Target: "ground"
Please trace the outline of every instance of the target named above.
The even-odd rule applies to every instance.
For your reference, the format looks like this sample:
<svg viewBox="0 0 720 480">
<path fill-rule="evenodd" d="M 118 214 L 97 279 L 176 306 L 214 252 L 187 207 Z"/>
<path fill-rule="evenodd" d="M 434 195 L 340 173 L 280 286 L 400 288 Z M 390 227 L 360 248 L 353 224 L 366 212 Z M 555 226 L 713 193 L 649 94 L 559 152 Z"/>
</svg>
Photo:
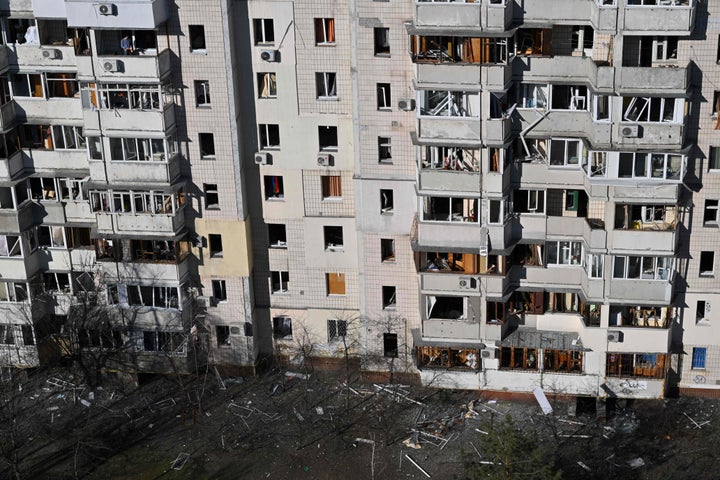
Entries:
<svg viewBox="0 0 720 480">
<path fill-rule="evenodd" d="M 482 452 L 496 422 L 509 414 L 518 428 L 537 439 L 563 472 L 563 478 L 666 479 L 695 477 L 706 478 L 719 466 L 712 447 L 720 438 L 719 402 L 694 398 L 610 402 L 605 416 L 597 414 L 594 401 L 578 402 L 565 398 L 550 398 L 555 412 L 545 416 L 532 396 L 509 399 L 507 395 L 392 385 L 363 384 L 352 378 L 348 383 L 342 376 L 313 373 L 309 379 L 280 370 L 255 378 L 223 378 L 224 389 L 214 372 L 195 380 L 156 377 L 133 389 L 110 384 L 90 389 L 63 370 L 33 375 L 2 409 L 4 425 L 15 425 L 15 442 L 11 444 L 7 426 L 1 433 L 4 457 L 0 469 L 7 478 L 106 479 L 373 479 L 429 478 L 466 478 L 465 461 L 486 460 Z M 11 476 L 12 452 L 17 452 L 18 476 Z"/>
</svg>

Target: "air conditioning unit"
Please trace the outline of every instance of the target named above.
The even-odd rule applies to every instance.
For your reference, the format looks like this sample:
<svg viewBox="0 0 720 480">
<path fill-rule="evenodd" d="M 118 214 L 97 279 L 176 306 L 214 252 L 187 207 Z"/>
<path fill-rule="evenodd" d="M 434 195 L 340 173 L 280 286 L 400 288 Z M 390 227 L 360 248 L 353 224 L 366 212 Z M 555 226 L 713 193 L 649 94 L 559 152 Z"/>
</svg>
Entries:
<svg viewBox="0 0 720 480">
<path fill-rule="evenodd" d="M 333 158 L 332 155 L 325 153 L 319 153 L 317 157 L 317 162 L 318 166 L 326 166 L 324 167 L 332 166 L 333 162 Z"/>
<path fill-rule="evenodd" d="M 48 59 L 59 59 L 60 57 L 60 51 L 56 49 L 42 49 L 41 53 L 43 58 Z"/>
<path fill-rule="evenodd" d="M 103 70 L 107 72 L 118 72 L 119 70 L 119 61 L 117 60 L 107 60 L 103 61 L 102 66 Z"/>
<path fill-rule="evenodd" d="M 622 126 L 621 129 L 621 135 L 626 138 L 637 138 L 639 134 L 639 126 L 637 125 L 628 125 L 626 126 Z"/>
<path fill-rule="evenodd" d="M 260 58 L 264 61 L 267 62 L 277 62 L 279 57 L 278 51 L 276 50 L 262 50 L 260 54 Z"/>
<path fill-rule="evenodd" d="M 213 298 L 209 296 L 199 296 L 197 297 L 196 298 L 196 305 L 200 308 L 208 308 L 212 306 L 213 306 L 213 301 L 212 303 Z"/>
<path fill-rule="evenodd" d="M 459 287 L 460 289 L 469 290 L 476 290 L 477 288 L 477 280 L 473 277 L 460 277 L 459 280 Z"/>
<path fill-rule="evenodd" d="M 254 156 L 254 160 L 257 165 L 268 165 L 272 164 L 272 158 L 270 154 L 269 153 L 261 152 L 256 152 Z"/>
<path fill-rule="evenodd" d="M 400 99 L 398 102 L 398 107 L 400 110 L 407 111 L 412 111 L 416 108 L 416 104 L 414 99 Z"/>
<path fill-rule="evenodd" d="M 481 357 L 484 359 L 492 359 L 496 358 L 496 349 L 485 349 L 481 351 Z"/>
<path fill-rule="evenodd" d="M 96 12 L 100 15 L 108 16 L 109 15 L 113 15 L 116 7 L 114 4 L 110 3 L 99 3 L 101 4 L 96 4 L 94 5 Z"/>
<path fill-rule="evenodd" d="M 609 330 L 607 336 L 608 342 L 614 342 L 618 343 L 622 342 L 622 336 L 623 338 L 622 332 L 619 331 Z"/>
</svg>

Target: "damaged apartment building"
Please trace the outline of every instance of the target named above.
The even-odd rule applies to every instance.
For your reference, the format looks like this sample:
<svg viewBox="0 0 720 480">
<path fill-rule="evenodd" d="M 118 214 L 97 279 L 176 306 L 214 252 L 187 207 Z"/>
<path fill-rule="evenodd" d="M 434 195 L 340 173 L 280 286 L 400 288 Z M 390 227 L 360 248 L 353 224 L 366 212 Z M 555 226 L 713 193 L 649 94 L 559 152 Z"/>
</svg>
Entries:
<svg viewBox="0 0 720 480">
<path fill-rule="evenodd" d="M 0 52 L 0 152 L 0 360 L 4 366 L 33 367 L 41 362 L 69 356 L 97 363 L 91 367 L 120 374 L 191 372 L 208 363 L 253 369 L 257 355 L 253 337 L 249 275 L 250 255 L 236 118 L 235 81 L 228 57 L 234 46 L 227 2 L 212 2 L 152 0 L 104 2 L 85 0 L 15 0 L 0 2 L 1 47 Z"/>
<path fill-rule="evenodd" d="M 720 385 L 720 319 L 713 307 L 720 298 L 716 253 L 720 223 L 720 86 L 720 25 L 708 20 L 720 14 L 720 5 L 696 0 L 534 0 L 530 1 L 224 0 L 10 0 L 2 14 L 1 88 L 0 273 L 2 364 L 32 367 L 42 360 L 48 344 L 70 354 L 114 348 L 126 352 L 136 371 L 190 370 L 201 363 L 251 370 L 265 353 L 285 364 L 355 362 L 372 378 L 407 378 L 438 387 L 524 392 L 540 387 L 548 392 L 597 397 L 655 398 L 677 393 L 710 394 Z"/>
</svg>

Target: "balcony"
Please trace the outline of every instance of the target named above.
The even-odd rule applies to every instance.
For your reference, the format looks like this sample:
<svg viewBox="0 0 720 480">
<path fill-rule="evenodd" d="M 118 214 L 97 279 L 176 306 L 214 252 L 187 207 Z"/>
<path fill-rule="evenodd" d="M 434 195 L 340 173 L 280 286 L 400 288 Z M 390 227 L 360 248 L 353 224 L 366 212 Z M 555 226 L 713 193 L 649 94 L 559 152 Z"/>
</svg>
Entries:
<svg viewBox="0 0 720 480">
<path fill-rule="evenodd" d="M 34 275 L 38 272 L 40 268 L 38 262 L 38 250 L 25 257 L 17 256 L 0 258 L 0 271 L 2 271 L 3 278 L 21 281 L 26 281 L 32 279 Z"/>
<path fill-rule="evenodd" d="M 634 184 L 626 186 L 617 186 L 611 187 L 611 198 L 617 201 L 621 201 L 626 200 L 631 203 L 636 202 L 640 197 L 644 201 L 668 204 L 677 204 L 679 199 L 680 187 L 678 183 L 670 184 L 663 184 L 661 183 L 656 186 L 648 185 L 638 185 Z"/>
<path fill-rule="evenodd" d="M 35 209 L 35 205 L 31 202 L 24 202 L 17 210 L 9 209 L 0 209 L 0 232 L 7 233 L 18 234 L 30 228 L 34 223 L 34 219 L 33 210 Z"/>
<path fill-rule="evenodd" d="M 85 130 L 91 134 L 110 133 L 114 135 L 135 136 L 142 136 L 146 133 L 159 133 L 166 134 L 175 127 L 175 109 L 173 104 L 167 104 L 163 110 L 146 110 L 124 109 L 120 108 L 111 110 L 107 109 L 93 110 L 87 109 L 83 110 Z"/>
<path fill-rule="evenodd" d="M 592 85 L 594 90 L 612 92 L 614 87 L 614 67 L 598 65 L 592 58 L 579 56 L 561 55 L 553 56 L 518 56 L 513 63 L 513 75 L 515 79 L 531 83 L 561 83 L 565 82 L 584 83 Z"/>
<path fill-rule="evenodd" d="M 64 0 L 32 0 L 32 6 L 33 16 L 42 19 L 63 19 L 67 18 L 67 12 Z"/>
<path fill-rule="evenodd" d="M 99 4 L 97 0 L 65 0 L 65 4 L 68 26 L 73 27 L 88 27 L 100 29 L 155 29 L 169 18 L 168 0 L 136 0 L 132 2 L 122 2 Z"/>
<path fill-rule="evenodd" d="M 652 304 L 667 304 L 671 303 L 673 286 L 671 281 L 649 280 L 635 279 L 627 280 L 609 279 L 608 297 L 610 301 L 619 303 Z"/>
<path fill-rule="evenodd" d="M 64 122 L 81 123 L 83 119 L 81 104 L 79 98 L 60 98 L 60 97 L 45 99 L 22 97 L 15 97 L 13 101 L 17 103 L 16 115 L 20 120 L 38 124 L 56 124 L 62 120 Z"/>
<path fill-rule="evenodd" d="M 16 102 L 13 100 L 11 100 L 0 106 L 0 133 L 5 133 L 12 129 L 16 124 Z"/>
<path fill-rule="evenodd" d="M 478 172 L 471 172 L 437 169 L 426 168 L 420 170 L 418 180 L 418 190 L 423 191 L 437 191 L 467 193 L 480 195 L 482 188 L 482 175 Z"/>
<path fill-rule="evenodd" d="M 482 133 L 485 145 L 502 147 L 508 140 L 512 131 L 512 124 L 510 114 L 509 114 L 499 118 L 491 118 L 484 121 L 482 125 L 483 129 Z"/>
<path fill-rule="evenodd" d="M 675 253 L 678 240 L 678 233 L 676 225 L 669 226 L 663 230 L 655 224 L 646 228 L 641 225 L 638 230 L 613 230 L 610 235 L 611 241 L 609 248 L 613 253 L 643 254 L 662 255 L 671 255 Z"/>
<path fill-rule="evenodd" d="M 33 149 L 23 149 L 22 154 L 25 166 L 37 172 L 56 172 L 60 165 L 64 171 L 73 170 L 86 172 L 89 169 L 86 149 L 69 150 Z"/>
<path fill-rule="evenodd" d="M 416 238 L 417 248 L 430 251 L 435 250 L 447 250 L 448 247 L 459 250 L 471 251 L 476 254 L 482 249 L 487 247 L 487 235 L 483 236 L 483 230 L 479 223 L 463 222 L 427 222 L 419 221 L 417 224 L 417 231 Z"/>
<path fill-rule="evenodd" d="M 506 0 L 498 2 L 490 2 L 490 0 L 483 0 L 474 2 L 435 2 L 419 1 L 414 4 L 414 26 L 419 27 L 428 27 L 459 28 L 466 29 L 473 28 L 486 30 L 503 31 L 509 27 L 512 19 L 512 10 L 513 2 Z"/>
<path fill-rule="evenodd" d="M 479 118 L 475 117 L 428 116 L 422 116 L 418 118 L 418 137 L 422 139 L 435 139 L 449 141 L 481 142 L 481 123 Z"/>
<path fill-rule="evenodd" d="M 576 217 L 547 216 L 547 231 L 553 235 L 564 237 L 569 237 L 582 238 L 591 250 L 605 249 L 606 231 L 601 227 L 593 223 L 589 222 L 587 218 Z"/>
<path fill-rule="evenodd" d="M 156 55 L 100 55 L 96 57 L 84 56 L 77 56 L 78 79 L 90 81 L 94 80 L 111 83 L 148 82 L 160 82 L 170 74 L 170 50 L 166 49 Z"/>
<path fill-rule="evenodd" d="M 105 162 L 101 161 L 90 161 L 90 176 L 95 182 L 99 182 L 105 184 L 135 184 L 139 183 L 164 184 L 168 184 L 179 178 L 180 174 L 179 158 L 176 154 L 167 162 L 145 161 L 121 162 L 109 161 Z"/>
<path fill-rule="evenodd" d="M 481 275 L 480 280 L 483 286 L 482 290 L 488 298 L 493 298 L 498 299 L 504 296 L 508 283 L 508 276 L 501 274 L 494 275 Z"/>
<path fill-rule="evenodd" d="M 546 159 L 532 160 L 534 161 L 517 162 L 513 164 L 513 178 L 524 186 L 541 186 L 549 188 L 562 188 L 579 187 L 583 185 L 585 176 L 584 172 L 579 168 L 549 168 Z"/>
<path fill-rule="evenodd" d="M 65 216 L 68 223 L 91 223 L 95 221 L 94 214 L 91 212 L 89 202 L 83 200 L 78 201 L 65 201 Z"/>
<path fill-rule="evenodd" d="M 431 87 L 437 85 L 442 85 L 447 88 L 452 87 L 471 86 L 475 87 L 481 83 L 481 68 L 479 64 L 461 63 L 415 63 L 415 79 L 418 87 Z"/>
<path fill-rule="evenodd" d="M 36 223 L 57 224 L 65 224 L 66 222 L 64 203 L 57 201 L 42 201 L 37 204 L 41 208 L 35 209 L 38 217 Z"/>
<path fill-rule="evenodd" d="M 688 36 L 693 31 L 697 4 L 696 0 L 659 0 L 657 5 L 625 5 L 624 10 L 624 23 L 623 30 L 624 34 L 644 34 Z M 640 3 L 636 1 L 631 3 Z"/>
<path fill-rule="evenodd" d="M 18 150 L 7 158 L 0 158 L 0 177 L 4 180 L 13 179 L 17 175 L 22 172 L 24 167 L 23 162 L 23 152 Z"/>
<path fill-rule="evenodd" d="M 628 376 L 628 378 L 624 378 L 606 377 L 604 383 L 607 389 L 613 392 L 617 397 L 626 398 L 634 398 L 655 399 L 664 397 L 664 380 L 660 379 L 656 379 L 636 378 L 632 376 Z M 607 394 L 604 389 L 599 389 L 598 395 Z"/>
<path fill-rule="evenodd" d="M 154 282 L 168 282 L 172 283 L 182 281 L 189 273 L 189 255 L 186 255 L 178 261 L 139 261 L 116 263 L 109 261 L 99 261 L 98 264 L 105 275 L 111 278 L 128 279 L 133 281 L 140 280 L 151 280 Z"/>
<path fill-rule="evenodd" d="M 77 62 L 75 48 L 71 45 L 62 44 L 60 45 L 35 45 L 21 44 L 12 46 L 8 55 L 10 63 L 17 64 L 21 69 L 36 68 L 50 71 L 55 70 L 74 71 Z"/>
<path fill-rule="evenodd" d="M 496 196 L 502 196 L 502 194 L 506 192 L 510 185 L 511 181 L 511 174 L 512 170 L 510 168 L 506 168 L 503 173 L 489 171 L 484 177 L 484 187 L 485 193 L 492 194 Z"/>
<path fill-rule="evenodd" d="M 625 122 L 616 124 L 613 128 L 613 132 L 614 144 L 621 148 L 641 148 L 658 150 L 667 149 L 677 150 L 682 148 L 684 144 L 684 127 L 682 123 L 664 123 L 648 122 L 636 123 Z M 629 135 L 623 132 L 633 131 Z"/>
<path fill-rule="evenodd" d="M 518 108 L 517 113 L 520 123 L 519 130 L 528 130 L 528 136 L 534 138 L 555 137 L 580 137 L 587 138 L 594 145 L 606 145 L 610 144 L 611 123 L 594 123 L 588 111 L 557 110 L 547 111 L 538 111 Z"/>
<path fill-rule="evenodd" d="M 573 291 L 579 290 L 582 280 L 587 275 L 581 266 L 554 267 L 526 267 L 522 265 L 516 265 L 511 267 L 509 274 L 510 281 L 514 285 L 533 288 L 538 290 L 555 289 Z"/>
<path fill-rule="evenodd" d="M 616 81 L 616 92 L 621 95 L 631 96 L 649 94 L 660 91 L 666 96 L 685 95 L 689 86 L 689 81 L 688 68 L 684 67 L 671 66 L 653 67 L 630 67 L 624 66 L 619 68 Z"/>
<path fill-rule="evenodd" d="M 163 237 L 170 237 L 179 234 L 185 225 L 184 214 L 184 209 L 180 208 L 174 215 L 168 215 L 160 214 L 156 215 L 123 213 L 119 214 L 100 212 L 96 212 L 97 227 L 99 235 L 140 235 L 148 238 Z"/>
<path fill-rule="evenodd" d="M 450 292 L 465 295 L 480 295 L 480 279 L 478 275 L 474 275 L 461 273 L 437 272 L 420 272 L 420 288 L 422 291 L 443 292 Z"/>
</svg>

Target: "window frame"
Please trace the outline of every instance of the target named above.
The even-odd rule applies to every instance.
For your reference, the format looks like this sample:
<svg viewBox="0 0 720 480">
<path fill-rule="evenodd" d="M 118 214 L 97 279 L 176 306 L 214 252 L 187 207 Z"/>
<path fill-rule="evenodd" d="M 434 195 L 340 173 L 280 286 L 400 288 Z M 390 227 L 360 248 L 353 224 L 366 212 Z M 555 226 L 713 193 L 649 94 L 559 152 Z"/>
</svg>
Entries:
<svg viewBox="0 0 720 480">
<path fill-rule="evenodd" d="M 212 107 L 210 91 L 209 80 L 194 80 L 194 85 L 196 105 L 197 108 L 208 108 Z"/>
<path fill-rule="evenodd" d="M 259 46 L 270 46 L 275 44 L 274 26 L 274 22 L 273 18 L 253 18 L 253 33 L 254 45 Z"/>
<path fill-rule="evenodd" d="M 205 200 L 205 210 L 220 210 L 219 193 L 218 188 L 218 184 L 213 184 L 203 183 L 203 189 Z M 211 201 L 212 198 L 215 201 Z"/>
<path fill-rule="evenodd" d="M 338 100 L 337 87 L 337 72 L 315 72 L 316 90 L 316 99 L 325 101 L 330 100 Z"/>
<path fill-rule="evenodd" d="M 701 251 L 699 256 L 698 263 L 698 275 L 701 277 L 713 277 L 715 272 L 715 251 Z M 708 257 L 711 264 L 712 262 L 712 268 L 709 270 L 703 269 L 702 265 L 705 263 L 708 263 Z"/>
<path fill-rule="evenodd" d="M 258 124 L 259 146 L 261 150 L 279 150 L 281 146 L 281 142 L 279 128 L 279 124 Z"/>
<path fill-rule="evenodd" d="M 257 80 L 258 96 L 259 99 L 277 99 L 277 72 L 258 72 L 256 76 Z"/>
<path fill-rule="evenodd" d="M 286 295 L 290 293 L 289 288 L 289 284 L 290 280 L 289 271 L 274 270 L 270 272 L 269 284 L 271 295 Z M 277 284 L 277 289 L 275 288 Z"/>
<path fill-rule="evenodd" d="M 693 347 L 692 351 L 691 362 L 691 370 L 706 370 L 707 352 L 707 347 Z"/>
<path fill-rule="evenodd" d="M 228 301 L 227 292 L 226 280 L 222 279 L 212 279 L 211 282 L 212 287 L 213 297 L 216 303 L 224 302 Z"/>
<path fill-rule="evenodd" d="M 392 111 L 392 104 L 391 83 L 376 83 L 377 111 Z"/>
<path fill-rule="evenodd" d="M 216 151 L 214 138 L 214 134 L 209 132 L 198 132 L 198 145 L 199 149 L 200 159 L 205 160 L 212 160 L 216 159 Z"/>
<path fill-rule="evenodd" d="M 332 17 L 314 17 L 315 37 L 315 46 L 322 46 L 324 47 L 336 45 L 336 40 L 335 19 Z"/>
<path fill-rule="evenodd" d="M 207 43 L 206 41 L 204 25 L 193 24 L 189 24 L 188 28 L 189 48 L 191 53 L 198 54 L 203 54 L 207 53 Z M 193 47 L 193 44 L 200 38 L 202 46 Z"/>
</svg>

